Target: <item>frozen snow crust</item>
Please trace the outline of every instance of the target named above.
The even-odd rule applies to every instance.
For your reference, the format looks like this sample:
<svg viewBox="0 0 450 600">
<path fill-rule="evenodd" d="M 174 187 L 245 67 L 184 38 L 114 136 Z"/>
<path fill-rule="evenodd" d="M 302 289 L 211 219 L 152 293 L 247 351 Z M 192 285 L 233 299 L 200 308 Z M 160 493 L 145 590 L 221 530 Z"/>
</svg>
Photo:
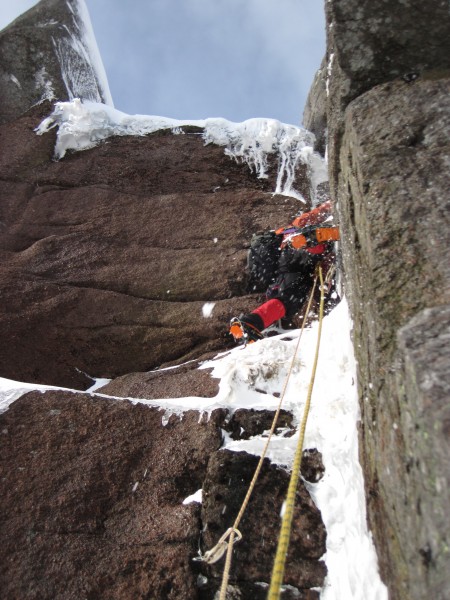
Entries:
<svg viewBox="0 0 450 600">
<path fill-rule="evenodd" d="M 387 592 L 378 575 L 377 559 L 371 536 L 367 528 L 363 479 L 358 459 L 358 440 L 356 424 L 359 418 L 354 356 L 350 336 L 351 324 L 345 299 L 324 320 L 321 346 L 311 409 L 306 431 L 305 448 L 317 448 L 322 454 L 325 467 L 325 477 L 316 484 L 307 484 L 314 500 L 321 512 L 327 531 L 327 550 L 325 558 L 328 569 L 328 575 L 321 593 L 322 600 L 387 600 Z M 174 413 L 182 415 L 184 411 L 192 409 L 209 413 L 216 408 L 222 407 L 232 412 L 240 408 L 275 409 L 279 399 L 272 394 L 282 390 L 300 331 L 290 331 L 280 335 L 268 338 L 246 347 L 239 347 L 203 364 L 201 368 L 213 368 L 212 375 L 220 379 L 219 392 L 215 398 L 196 398 L 148 400 L 128 399 L 134 402 L 159 407 L 164 411 L 164 423 Z M 285 409 L 292 411 L 296 424 L 300 422 L 305 404 L 316 344 L 318 323 L 314 323 L 312 327 L 304 331 L 283 405 Z M 299 433 L 291 437 L 276 436 L 271 443 L 268 455 L 273 462 L 287 467 L 291 465 Z M 20 383 L 0 378 L 0 412 L 29 390 L 59 389 L 54 387 Z M 260 455 L 265 439 L 263 435 L 243 441 L 225 439 L 224 448 Z M 201 491 L 184 502 L 201 501 Z M 94 397 L 106 397 L 95 392 L 95 385 L 89 391 Z"/>
<path fill-rule="evenodd" d="M 225 147 L 225 153 L 235 160 L 245 162 L 259 178 L 267 177 L 267 158 L 269 154 L 279 154 L 279 168 L 275 192 L 303 199 L 295 187 L 295 168 L 302 163 L 307 165 L 311 182 L 313 199 L 318 185 L 327 180 L 326 164 L 320 155 L 313 150 L 314 135 L 306 130 L 292 125 L 285 124 L 273 119 L 261 118 L 250 119 L 241 123 L 236 123 L 220 118 L 210 118 L 203 120 L 179 120 L 158 116 L 128 115 L 104 104 L 75 99 L 70 102 L 56 102 L 53 114 L 43 120 L 36 131 L 41 135 L 56 125 L 58 129 L 55 156 L 59 159 L 63 158 L 68 150 L 79 151 L 92 147 L 112 136 L 120 136 L 131 135 L 142 136 L 164 129 L 169 129 L 175 134 L 182 134 L 184 126 L 193 126 L 201 128 L 205 144 L 213 143 Z"/>
</svg>

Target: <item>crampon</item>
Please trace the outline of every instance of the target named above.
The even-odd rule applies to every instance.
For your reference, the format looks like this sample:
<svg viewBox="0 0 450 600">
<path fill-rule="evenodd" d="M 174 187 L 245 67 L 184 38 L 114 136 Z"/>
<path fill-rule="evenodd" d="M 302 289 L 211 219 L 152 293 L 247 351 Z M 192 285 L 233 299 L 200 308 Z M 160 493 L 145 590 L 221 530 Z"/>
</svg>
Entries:
<svg viewBox="0 0 450 600">
<path fill-rule="evenodd" d="M 245 322 L 238 318 L 234 318 L 230 321 L 230 325 L 229 332 L 234 337 L 235 342 L 240 343 L 246 344 L 255 342 L 261 339 L 263 339 L 263 335 L 257 328 L 250 324 Z"/>
</svg>

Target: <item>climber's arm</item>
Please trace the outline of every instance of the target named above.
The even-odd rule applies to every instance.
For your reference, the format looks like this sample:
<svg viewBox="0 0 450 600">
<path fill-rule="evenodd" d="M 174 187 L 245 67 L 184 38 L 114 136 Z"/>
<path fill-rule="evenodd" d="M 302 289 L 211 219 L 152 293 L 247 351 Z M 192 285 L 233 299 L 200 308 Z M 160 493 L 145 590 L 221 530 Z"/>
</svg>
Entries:
<svg viewBox="0 0 450 600">
<path fill-rule="evenodd" d="M 314 225 L 318 224 L 322 222 L 330 215 L 332 210 L 330 201 L 329 201 L 322 204 L 314 209 L 295 218 L 293 222 L 293 226 L 300 228 L 300 229 L 310 225 Z"/>
</svg>

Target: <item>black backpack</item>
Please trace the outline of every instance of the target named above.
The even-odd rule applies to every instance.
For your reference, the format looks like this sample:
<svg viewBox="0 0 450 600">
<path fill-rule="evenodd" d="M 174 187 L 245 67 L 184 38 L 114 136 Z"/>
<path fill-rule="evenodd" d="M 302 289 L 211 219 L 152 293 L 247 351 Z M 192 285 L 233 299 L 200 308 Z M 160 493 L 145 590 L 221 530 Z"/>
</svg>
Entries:
<svg viewBox="0 0 450 600">
<path fill-rule="evenodd" d="M 248 290 L 250 293 L 259 292 L 264 292 L 274 281 L 276 277 L 281 249 L 280 248 L 283 236 L 272 231 L 268 231 L 261 234 L 253 234 L 250 245 L 247 264 L 249 280 L 248 281 Z"/>
</svg>

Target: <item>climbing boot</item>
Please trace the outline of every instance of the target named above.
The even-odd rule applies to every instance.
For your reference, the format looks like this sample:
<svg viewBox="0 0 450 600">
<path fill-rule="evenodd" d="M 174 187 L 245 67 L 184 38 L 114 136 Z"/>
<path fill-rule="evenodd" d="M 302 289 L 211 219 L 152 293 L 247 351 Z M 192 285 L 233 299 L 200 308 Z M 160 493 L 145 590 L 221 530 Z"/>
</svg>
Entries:
<svg viewBox="0 0 450 600">
<path fill-rule="evenodd" d="M 263 338 L 263 335 L 256 325 L 249 322 L 251 319 L 248 320 L 243 317 L 239 318 L 235 317 L 230 322 L 230 327 L 229 332 L 234 338 L 236 342 L 245 344 L 254 342 L 259 340 Z"/>
</svg>

